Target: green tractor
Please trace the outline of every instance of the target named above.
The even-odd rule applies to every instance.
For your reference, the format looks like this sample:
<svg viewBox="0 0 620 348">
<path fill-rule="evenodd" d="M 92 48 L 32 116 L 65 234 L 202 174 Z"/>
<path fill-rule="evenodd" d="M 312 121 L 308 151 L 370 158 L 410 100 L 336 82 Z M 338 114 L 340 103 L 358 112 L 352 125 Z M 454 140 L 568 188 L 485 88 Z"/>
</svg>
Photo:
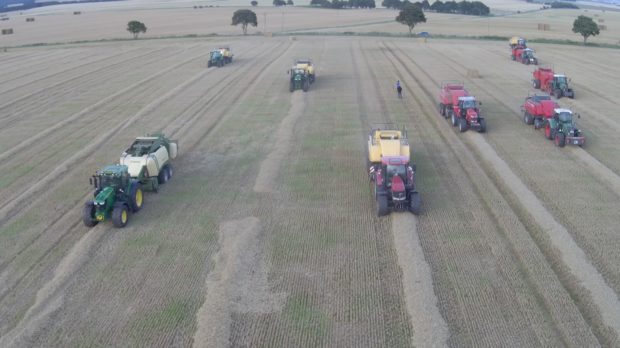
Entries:
<svg viewBox="0 0 620 348">
<path fill-rule="evenodd" d="M 548 139 L 553 140 L 558 147 L 563 147 L 568 144 L 569 145 L 585 146 L 585 137 L 581 130 L 577 128 L 577 126 L 573 118 L 573 114 L 569 109 L 556 108 L 552 117 L 550 117 L 546 120 L 545 127 L 545 135 Z M 579 113 L 576 117 L 580 118 Z"/>
<path fill-rule="evenodd" d="M 309 77 L 305 69 L 301 68 L 294 67 L 289 71 L 290 77 L 290 84 L 289 88 L 290 92 L 292 92 L 298 89 L 302 89 L 305 93 L 309 90 L 310 81 Z"/>
<path fill-rule="evenodd" d="M 214 66 L 221 67 L 225 65 L 225 58 L 224 54 L 222 54 L 221 50 L 217 49 L 219 50 L 214 50 L 210 52 L 210 56 L 208 62 L 208 67 Z"/>
<path fill-rule="evenodd" d="M 82 213 L 83 223 L 88 227 L 92 227 L 99 223 L 111 218 L 115 227 L 123 227 L 127 224 L 129 212 L 137 212 L 142 208 L 143 202 L 143 193 L 141 188 L 139 179 L 132 179 L 126 165 L 118 165 L 109 165 L 98 171 L 90 179 L 90 183 L 95 187 L 94 196 L 94 200 L 90 200 L 85 203 Z"/>
</svg>

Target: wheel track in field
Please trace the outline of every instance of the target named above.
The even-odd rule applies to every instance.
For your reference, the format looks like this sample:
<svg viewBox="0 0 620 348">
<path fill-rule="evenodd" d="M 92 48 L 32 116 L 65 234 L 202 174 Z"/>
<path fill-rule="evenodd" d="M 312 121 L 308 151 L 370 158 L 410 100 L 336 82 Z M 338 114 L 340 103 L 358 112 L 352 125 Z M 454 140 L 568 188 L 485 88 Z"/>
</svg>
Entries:
<svg viewBox="0 0 620 348">
<path fill-rule="evenodd" d="M 12 69 L 15 73 L 13 77 L 2 80 L 2 84 L 6 84 L 18 80 L 23 79 L 30 76 L 36 75 L 48 69 L 45 67 L 33 70 L 29 68 L 31 68 L 33 64 L 41 60 L 41 57 L 37 56 L 37 58 L 33 58 L 26 61 L 20 61 L 21 66 L 13 66 Z M 59 60 L 63 61 L 69 57 L 75 58 L 67 63 L 72 63 L 76 60 L 80 60 L 94 56 L 95 54 L 86 54 L 85 57 L 76 57 L 75 53 L 68 50 L 58 50 L 56 56 L 52 57 L 48 55 L 42 58 L 47 61 L 54 58 L 54 63 L 58 63 Z M 0 90 L 0 95 L 8 91 L 12 87 L 5 90 Z M 27 72 L 23 73 L 22 69 L 27 69 Z M 1 62 L 3 64 L 7 64 L 9 63 Z"/>
<path fill-rule="evenodd" d="M 566 150 L 573 158 L 582 163 L 587 169 L 591 171 L 594 176 L 599 178 L 620 197 L 620 177 L 613 170 L 606 166 L 583 148 L 579 147 L 572 147 Z M 503 105 L 506 109 L 511 111 L 519 120 L 523 120 L 521 114 L 514 109 L 511 105 L 496 96 L 491 92 L 487 86 L 491 85 L 495 91 L 501 91 L 501 88 L 491 81 L 485 80 L 486 87 L 471 79 L 469 79 L 469 83 L 474 85 L 479 89 L 484 91 L 485 93 L 499 104 Z M 458 74 L 464 77 L 462 72 L 454 68 L 454 66 L 459 66 L 464 69 L 467 67 L 447 55 L 441 55 L 436 52 L 435 49 L 429 47 L 429 49 L 447 60 L 451 63 L 450 67 Z"/>
<path fill-rule="evenodd" d="M 407 212 L 400 214 L 396 213 L 390 214 L 392 237 L 392 246 L 396 252 L 398 263 L 402 272 L 402 287 L 407 311 L 409 315 L 409 320 L 413 330 L 413 336 L 409 338 L 413 346 L 431 346 L 435 347 L 446 346 L 449 334 L 449 330 L 446 322 L 439 310 L 437 297 L 434 291 L 432 275 L 430 267 L 424 256 L 417 232 L 417 217 Z M 381 88 L 378 84 L 378 79 L 364 49 L 359 45 L 359 50 L 373 82 L 374 93 L 380 93 Z M 367 102 L 368 98 L 363 98 L 364 90 L 358 94 L 358 104 L 361 111 L 363 123 L 368 126 Z M 384 97 L 378 98 L 381 113 L 388 122 L 392 122 Z M 352 51 L 351 54 L 356 71 L 361 71 L 355 55 Z"/>
<path fill-rule="evenodd" d="M 85 73 L 68 79 L 39 90 L 32 95 L 33 98 L 38 95 L 42 97 L 35 103 L 24 103 L 20 105 L 13 104 L 4 117 L 0 117 L 0 125 L 6 128 L 27 118 L 32 115 L 36 115 L 40 113 L 44 113 L 47 108 L 56 104 L 59 99 L 63 99 L 75 91 L 86 90 L 93 85 L 99 83 L 99 76 L 108 69 L 111 74 L 120 66 L 120 70 L 124 70 L 131 68 L 126 63 L 141 57 L 147 56 L 159 51 L 163 51 L 165 49 L 158 49 L 136 57 L 135 56 L 125 60 L 104 66 L 91 72 Z M 155 59 L 147 58 L 148 63 Z M 40 79 L 35 82 L 40 82 L 44 79 Z M 66 85 L 66 81 L 71 82 Z"/>
<path fill-rule="evenodd" d="M 205 102 L 203 102 L 203 99 L 198 99 L 187 107 L 180 115 L 182 115 L 185 111 L 189 110 L 201 102 L 204 104 L 197 109 L 199 110 L 193 112 L 182 124 L 186 127 L 190 127 L 192 122 L 202 115 L 202 112 L 206 110 L 212 103 L 220 99 L 227 92 L 226 89 L 245 76 L 242 73 L 241 76 L 229 81 L 224 87 L 217 91 L 215 95 L 209 97 L 206 95 L 204 96 Z M 191 85 L 193 81 L 198 78 L 194 78 L 183 84 L 182 84 L 170 93 L 170 97 L 166 98 L 167 99 L 172 98 L 175 94 L 179 94 L 183 88 Z M 10 259 L 0 264 L 0 274 L 6 267 L 6 266 L 15 260 L 23 250 L 20 250 L 17 254 Z M 81 207 L 82 203 L 92 195 L 88 193 L 75 203 L 73 207 Z M 73 209 L 68 209 L 51 223 L 54 224 Z M 168 134 L 171 137 L 175 136 L 180 127 L 173 128 Z M 36 241 L 46 231 L 43 231 L 27 244 L 29 245 Z M 142 109 L 152 109 L 149 104 Z M 178 116 L 171 123 L 178 122 L 179 118 Z M 150 80 L 153 76 L 146 78 Z M 128 88 L 133 88 L 136 86 L 131 86 Z"/>
<path fill-rule="evenodd" d="M 102 67 L 61 80 L 45 87 L 13 99 L 10 101 L 0 105 L 0 110 L 3 110 L 19 102 L 30 99 L 34 99 L 38 96 L 47 94 L 45 92 L 56 87 L 67 84 L 71 84 L 75 81 L 87 76 L 116 67 L 125 63 L 151 54 L 154 52 L 163 50 L 164 49 L 159 49 L 136 55 L 111 64 L 107 64 Z M 12 89 L 5 93 L 34 84 L 39 84 L 44 80 L 63 74 L 69 71 L 91 66 L 92 65 L 101 62 L 105 62 L 111 59 L 108 55 L 105 58 L 99 59 L 92 62 L 84 63 L 74 67 L 63 70 L 19 86 L 12 87 Z M 143 51 L 139 49 L 135 49 L 125 53 L 129 54 L 135 51 Z M 4 121 L 8 116 L 0 117 L 0 121 Z M 68 86 L 67 88 L 72 88 L 72 86 Z"/>
<path fill-rule="evenodd" d="M 574 241 L 564 226 L 557 222 L 553 216 L 521 181 L 501 158 L 497 155 L 489 144 L 481 137 L 470 134 L 464 143 L 486 162 L 492 165 L 494 169 L 486 168 L 485 171 L 496 171 L 499 175 L 488 175 L 498 188 L 503 188 L 512 193 L 524 210 L 535 219 L 536 225 L 550 237 L 552 245 L 560 252 L 563 264 L 569 268 L 569 272 L 589 291 L 593 301 L 598 308 L 604 324 L 613 329 L 616 336 L 620 331 L 620 304 L 616 294 L 609 286 L 598 271 L 590 263 L 586 255 Z M 591 312 L 580 303 L 576 303 L 583 317 L 587 319 L 590 326 L 597 327 L 595 323 L 590 322 L 592 319 Z M 553 256 L 549 254 L 549 250 L 539 244 L 539 240 L 532 238 L 544 255 L 550 265 L 554 265 Z M 434 102 L 433 94 L 410 72 L 411 77 L 416 80 L 429 101 Z M 411 58 L 407 59 L 430 81 L 435 82 L 433 78 Z M 576 296 L 574 287 L 564 282 L 560 276 L 563 286 L 572 296 Z M 522 221 L 529 219 L 517 213 L 521 209 L 513 209 Z M 501 182 L 493 178 L 505 178 L 509 176 L 511 180 Z M 599 340 L 606 341 L 597 336 L 601 333 L 600 329 L 596 335 Z M 458 138 L 454 130 L 450 130 L 457 140 Z M 558 273 L 557 266 L 552 266 L 556 274 Z M 504 197 L 509 202 L 511 200 Z"/>
<path fill-rule="evenodd" d="M 39 304 L 35 303 L 28 311 L 30 313 L 34 312 L 37 313 L 50 314 L 56 309 L 46 310 L 44 305 L 50 301 L 50 297 L 62 291 L 64 286 L 71 278 L 67 273 L 74 274 L 86 261 L 84 256 L 79 260 L 74 260 L 74 254 L 82 255 L 86 255 L 95 245 L 101 238 L 101 234 L 98 238 L 88 237 L 93 234 L 87 234 L 75 244 L 82 247 L 72 249 L 69 255 L 70 261 L 63 260 L 60 264 L 67 263 L 74 265 L 70 272 L 55 272 L 64 281 L 60 282 L 56 276 L 51 280 L 47 282 L 42 289 L 49 295 L 47 299 L 37 300 Z M 71 228 L 64 232 L 58 240 L 49 247 L 43 256 L 33 263 L 27 273 L 29 273 L 50 254 L 61 241 L 71 232 L 75 231 L 80 222 L 76 222 Z M 201 145 L 211 133 L 229 114 L 215 120 L 198 138 L 194 143 L 187 147 L 189 153 L 196 146 Z M 272 57 L 275 59 L 268 59 L 263 69 L 255 69 L 255 66 L 248 64 L 248 70 L 254 73 L 255 78 L 251 80 L 255 85 L 261 76 L 265 71 L 267 67 L 276 62 L 276 57 Z M 173 90 L 174 94 L 180 93 L 183 88 L 187 87 L 196 82 L 200 78 L 194 77 L 178 87 L 184 87 Z M 227 87 L 247 78 L 246 71 L 241 71 L 236 78 L 228 82 Z M 214 97 L 209 98 L 208 102 L 220 100 L 219 96 L 228 93 L 227 88 L 221 88 Z M 251 88 L 247 88 L 239 93 L 240 98 L 247 96 Z M 269 54 L 272 56 L 281 55 L 281 53 L 271 50 L 258 58 Z M 205 108 L 199 108 L 201 109 L 188 118 L 195 121 L 196 117 Z M 15 288 L 28 274 L 24 274 L 20 278 L 18 282 L 11 286 L 11 290 Z M 104 232 L 109 232 L 112 228 L 101 225 L 97 227 L 104 230 Z M 1 302 L 10 291 L 6 291 L 0 299 Z M 90 243 L 82 242 L 88 238 L 92 239 Z M 89 193 L 82 197 L 85 199 L 92 195 Z M 73 209 L 81 207 L 81 203 L 78 203 Z M 56 284 L 56 286 L 50 288 L 47 284 Z M 43 307 L 38 312 L 35 307 Z M 69 209 L 63 216 L 68 214 L 72 209 Z M 284 51 L 290 49 L 291 43 Z M 1 337 L 1 339 L 5 339 L 8 334 Z M 41 320 L 38 317 L 34 320 Z M 102 235 L 108 234 L 101 232 Z M 276 47 L 280 47 L 281 43 Z"/>
</svg>

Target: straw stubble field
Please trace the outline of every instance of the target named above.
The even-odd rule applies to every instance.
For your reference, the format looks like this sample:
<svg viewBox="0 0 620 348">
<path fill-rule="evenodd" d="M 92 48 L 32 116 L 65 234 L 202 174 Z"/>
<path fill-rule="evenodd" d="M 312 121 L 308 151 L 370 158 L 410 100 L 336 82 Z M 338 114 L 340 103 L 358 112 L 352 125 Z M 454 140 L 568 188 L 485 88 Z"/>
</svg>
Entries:
<svg viewBox="0 0 620 348">
<path fill-rule="evenodd" d="M 579 111 L 588 142 L 586 148 L 558 148 L 522 121 L 518 105 L 528 93 L 531 68 L 509 61 L 506 44 L 488 41 L 466 46 L 457 41 L 414 42 L 404 39 L 301 37 L 296 39 L 251 37 L 226 40 L 235 50 L 235 62 L 223 68 L 205 68 L 207 50 L 223 42 L 216 39 L 159 40 L 16 49 L 2 54 L 0 93 L 0 247 L 0 346 L 390 346 L 617 346 L 620 282 L 617 225 L 620 172 L 615 134 L 620 122 L 610 110 L 617 81 L 588 78 L 604 71 L 614 71 L 617 51 L 540 45 L 538 50 L 573 77 L 578 99 L 560 102 Z M 103 223 L 89 230 L 80 223 L 80 208 L 90 194 L 87 178 L 96 168 L 115 161 L 134 136 L 160 130 L 181 142 L 173 180 L 156 194 L 146 194 L 146 205 L 123 230 Z M 424 210 L 418 218 L 404 212 L 377 219 L 365 167 L 365 136 L 374 122 L 394 122 L 408 127 Z M 437 84 L 443 79 L 462 79 L 483 104 L 489 132 L 458 134 L 436 111 Z M 313 57 L 318 78 L 308 93 L 288 91 L 286 70 L 295 57 Z M 392 87 L 396 78 L 404 82 L 404 100 L 397 99 Z M 467 78 L 468 69 L 478 69 L 480 78 Z M 593 56 L 607 56 L 590 65 Z"/>
</svg>

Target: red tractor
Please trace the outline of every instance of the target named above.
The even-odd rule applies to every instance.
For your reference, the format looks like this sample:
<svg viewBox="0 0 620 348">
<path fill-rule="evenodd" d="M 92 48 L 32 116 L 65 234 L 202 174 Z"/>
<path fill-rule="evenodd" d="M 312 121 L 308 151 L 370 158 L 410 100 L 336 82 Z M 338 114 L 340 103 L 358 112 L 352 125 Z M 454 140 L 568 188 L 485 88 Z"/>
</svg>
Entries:
<svg viewBox="0 0 620 348">
<path fill-rule="evenodd" d="M 547 67 L 540 67 L 533 72 L 533 78 L 532 82 L 534 88 L 543 90 L 559 99 L 563 96 L 573 99 L 575 95 L 574 90 L 568 86 L 569 79 L 565 75 L 555 74 L 553 68 Z"/>
<path fill-rule="evenodd" d="M 446 82 L 441 84 L 441 90 L 439 95 L 440 101 L 439 106 L 440 114 L 446 118 L 450 118 L 453 126 L 458 126 L 460 131 L 463 132 L 470 128 L 474 129 L 482 133 L 486 131 L 486 121 L 480 114 L 480 107 L 481 103 L 476 101 L 475 97 L 469 95 L 462 83 Z"/>
<path fill-rule="evenodd" d="M 550 96 L 545 94 L 533 94 L 526 97 L 521 109 L 523 113 L 523 122 L 529 125 L 534 124 L 535 129 L 540 129 L 546 124 L 546 120 L 553 117 L 555 109 L 560 107 L 556 102 L 552 100 Z"/>
<path fill-rule="evenodd" d="M 368 173 L 374 187 L 374 193 L 377 206 L 377 212 L 379 216 L 387 215 L 391 210 L 409 211 L 417 215 L 421 212 L 421 199 L 415 184 L 415 165 L 410 164 L 410 151 L 406 130 L 387 127 L 388 129 L 375 128 L 370 131 L 368 139 Z"/>
<path fill-rule="evenodd" d="M 523 64 L 530 65 L 530 64 L 537 65 L 538 61 L 534 54 L 534 50 L 521 46 L 517 46 L 512 49 L 511 58 L 513 60 L 519 61 Z"/>
</svg>

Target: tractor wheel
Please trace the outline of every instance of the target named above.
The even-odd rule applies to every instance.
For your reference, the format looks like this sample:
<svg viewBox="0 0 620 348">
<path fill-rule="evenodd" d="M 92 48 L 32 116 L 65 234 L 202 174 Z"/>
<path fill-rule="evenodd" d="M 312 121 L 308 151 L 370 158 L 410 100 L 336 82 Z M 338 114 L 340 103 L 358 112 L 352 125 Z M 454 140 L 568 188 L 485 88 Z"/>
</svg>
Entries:
<svg viewBox="0 0 620 348">
<path fill-rule="evenodd" d="M 410 204 L 409 211 L 415 215 L 419 215 L 421 211 L 421 198 L 418 192 L 412 192 L 410 198 Z"/>
<path fill-rule="evenodd" d="M 439 105 L 439 111 L 440 115 L 444 117 L 445 119 L 446 110 L 445 105 L 441 103 Z"/>
<path fill-rule="evenodd" d="M 536 89 L 540 89 L 541 85 L 540 84 L 540 80 L 538 80 L 534 79 L 533 82 L 533 87 Z"/>
<path fill-rule="evenodd" d="M 172 178 L 173 174 L 173 169 L 171 164 L 168 164 L 167 168 L 168 170 L 168 180 L 170 180 Z"/>
<path fill-rule="evenodd" d="M 389 212 L 387 196 L 383 195 L 379 195 L 376 199 L 377 203 L 377 212 L 378 216 L 383 216 L 388 214 Z"/>
<path fill-rule="evenodd" d="M 95 208 L 94 203 L 91 199 L 85 203 L 85 204 L 82 211 L 82 217 L 84 225 L 88 227 L 92 227 L 96 225 L 98 222 L 94 217 L 95 213 Z"/>
<path fill-rule="evenodd" d="M 114 206 L 112 213 L 112 220 L 115 227 L 120 228 L 124 227 L 127 223 L 128 219 L 128 215 L 129 213 L 126 205 L 124 204 L 118 204 Z"/>
<path fill-rule="evenodd" d="M 533 62 L 534 65 L 538 65 L 538 60 L 535 58 Z"/>
<path fill-rule="evenodd" d="M 307 92 L 309 89 L 309 81 L 307 80 L 305 80 L 303 84 L 303 87 L 302 88 L 304 92 Z"/>
<path fill-rule="evenodd" d="M 455 113 L 452 111 L 450 111 L 451 121 L 452 126 L 456 127 L 458 124 L 458 120 Z"/>
<path fill-rule="evenodd" d="M 468 128 L 468 127 L 466 119 L 462 118 L 458 120 L 460 121 L 459 122 L 458 125 L 460 133 L 461 132 L 465 132 Z"/>
<path fill-rule="evenodd" d="M 167 168 L 167 166 L 166 166 L 161 169 L 159 174 L 158 177 L 159 184 L 163 185 L 164 184 L 168 182 L 169 178 L 169 174 Z"/>
<path fill-rule="evenodd" d="M 560 132 L 559 132 L 555 134 L 555 142 L 556 146 L 560 147 L 564 147 L 565 145 L 565 134 Z"/>
<path fill-rule="evenodd" d="M 128 196 L 129 201 L 129 205 L 132 211 L 133 212 L 137 212 L 142 208 L 143 204 L 143 192 L 138 181 L 133 181 L 130 187 L 129 193 Z"/>
<path fill-rule="evenodd" d="M 554 92 L 554 96 L 558 99 L 560 99 L 562 96 L 562 91 L 560 89 L 556 89 Z"/>
<path fill-rule="evenodd" d="M 568 96 L 567 94 L 568 98 L 573 99 L 575 98 L 575 96 L 574 92 L 569 92 Z"/>
<path fill-rule="evenodd" d="M 534 128 L 536 129 L 540 129 L 542 127 L 542 123 L 540 118 L 535 118 L 534 121 Z"/>
<path fill-rule="evenodd" d="M 479 133 L 483 133 L 486 132 L 487 128 L 486 121 L 485 119 L 480 119 L 479 122 L 480 122 L 480 126 Z"/>
<path fill-rule="evenodd" d="M 210 62 L 209 60 L 207 66 L 210 67 L 212 66 L 211 60 Z"/>
<path fill-rule="evenodd" d="M 526 110 L 525 112 L 524 110 L 523 121 L 526 124 L 530 124 L 529 121 L 529 114 Z"/>
</svg>

